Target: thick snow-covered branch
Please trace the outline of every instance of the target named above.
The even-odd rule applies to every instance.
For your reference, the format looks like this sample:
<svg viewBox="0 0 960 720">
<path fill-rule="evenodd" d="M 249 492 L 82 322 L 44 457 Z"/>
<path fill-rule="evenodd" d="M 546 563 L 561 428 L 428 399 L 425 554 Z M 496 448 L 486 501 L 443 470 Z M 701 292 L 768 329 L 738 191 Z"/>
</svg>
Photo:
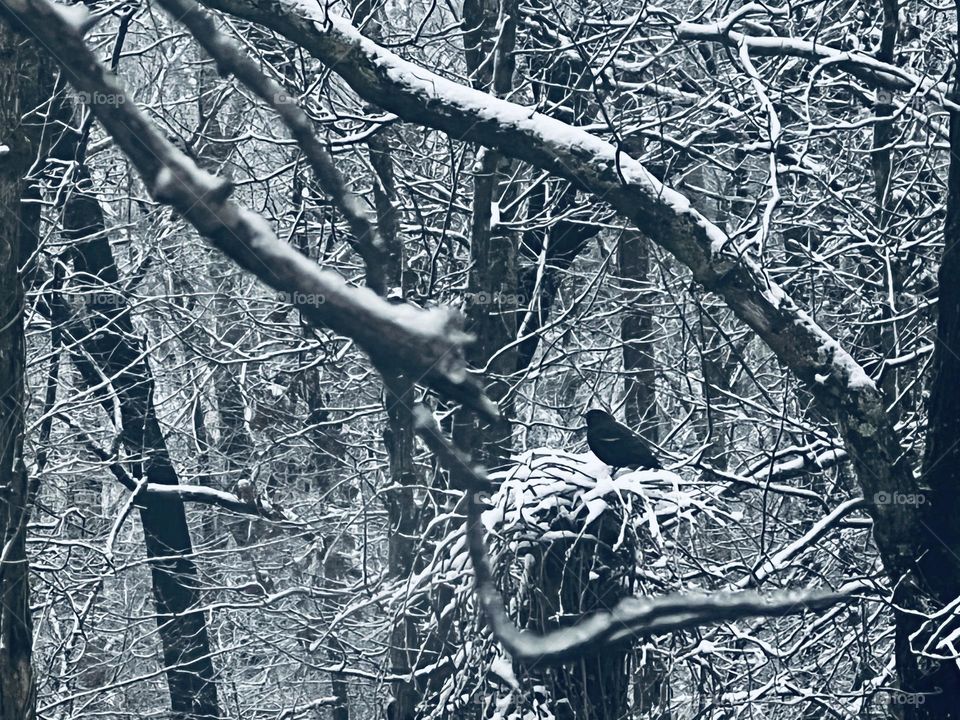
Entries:
<svg viewBox="0 0 960 720">
<path fill-rule="evenodd" d="M 263 282 L 284 294 L 309 321 L 354 339 L 376 364 L 390 370 L 401 369 L 449 398 L 464 403 L 488 418 L 499 415 L 495 406 L 466 372 L 462 349 L 470 337 L 460 329 L 460 315 L 450 307 L 424 310 L 408 305 L 392 305 L 369 289 L 350 286 L 338 273 L 321 269 L 316 263 L 278 239 L 264 218 L 227 200 L 233 188 L 227 181 L 204 172 L 165 138 L 125 95 L 116 78 L 100 65 L 81 39 L 85 22 L 75 5 L 68 11 L 46 0 L 4 0 L 0 12 L 19 32 L 35 37 L 46 47 L 57 47 L 56 58 L 69 82 L 92 98 L 109 98 L 109 102 L 92 102 L 91 110 L 137 168 L 154 198 L 174 208 L 216 247 Z"/>
<path fill-rule="evenodd" d="M 453 136 L 487 145 L 568 179 L 585 190 L 603 198 L 686 264 L 705 287 L 722 295 L 734 311 L 755 330 L 787 364 L 836 410 L 853 396 L 875 396 L 875 387 L 856 362 L 766 275 L 761 267 L 731 246 L 727 235 L 693 208 L 686 197 L 659 182 L 643 165 L 601 138 L 532 110 L 456 83 L 406 61 L 364 37 L 344 19 L 331 14 L 305 0 L 292 4 L 250 0 L 206 0 L 205 4 L 262 23 L 288 36 L 329 64 L 365 99 L 388 108 L 407 120 L 439 129 Z M 873 411 L 872 401 L 862 409 Z"/>
<path fill-rule="evenodd" d="M 879 492 L 915 492 L 915 481 L 902 459 L 902 452 L 876 386 L 850 354 L 772 281 L 760 265 L 734 247 L 725 233 L 694 209 L 686 197 L 659 182 L 644 166 L 608 142 L 585 131 L 516 104 L 458 84 L 403 59 L 361 35 L 349 22 L 312 0 L 203 0 L 205 5 L 265 25 L 299 44 L 338 73 L 361 97 L 411 122 L 442 131 L 451 136 L 488 146 L 564 178 L 609 203 L 646 234 L 685 264 L 699 283 L 719 296 L 817 396 L 823 408 L 836 414 L 850 455 L 856 464 L 889 574 L 899 577 L 912 567 L 911 550 L 902 544 L 903 537 L 920 537 L 918 513 L 872 500 Z"/>
</svg>

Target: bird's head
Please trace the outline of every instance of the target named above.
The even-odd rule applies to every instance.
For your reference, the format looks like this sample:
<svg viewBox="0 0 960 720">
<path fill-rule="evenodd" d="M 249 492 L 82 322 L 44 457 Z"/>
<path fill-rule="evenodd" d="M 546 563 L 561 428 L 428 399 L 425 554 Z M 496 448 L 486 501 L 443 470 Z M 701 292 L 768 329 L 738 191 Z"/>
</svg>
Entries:
<svg viewBox="0 0 960 720">
<path fill-rule="evenodd" d="M 613 419 L 609 413 L 599 409 L 591 409 L 584 416 L 587 423 L 588 427 Z"/>
</svg>

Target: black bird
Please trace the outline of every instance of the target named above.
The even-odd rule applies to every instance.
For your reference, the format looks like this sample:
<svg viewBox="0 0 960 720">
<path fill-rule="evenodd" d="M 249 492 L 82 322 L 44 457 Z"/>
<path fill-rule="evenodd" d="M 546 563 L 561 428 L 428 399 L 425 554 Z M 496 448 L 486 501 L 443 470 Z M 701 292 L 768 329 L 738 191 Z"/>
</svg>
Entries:
<svg viewBox="0 0 960 720">
<path fill-rule="evenodd" d="M 629 467 L 635 469 L 662 469 L 662 466 L 646 442 L 640 435 L 617 421 L 607 412 L 597 409 L 587 411 L 585 417 L 587 424 L 587 442 L 590 449 L 599 459 L 616 470 L 623 467 Z"/>
</svg>

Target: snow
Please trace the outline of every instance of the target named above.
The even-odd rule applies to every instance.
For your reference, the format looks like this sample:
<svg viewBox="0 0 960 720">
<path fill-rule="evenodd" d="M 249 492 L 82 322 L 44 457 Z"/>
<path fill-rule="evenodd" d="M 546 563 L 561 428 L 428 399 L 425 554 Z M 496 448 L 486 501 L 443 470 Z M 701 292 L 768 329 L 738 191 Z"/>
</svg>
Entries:
<svg viewBox="0 0 960 720">
<path fill-rule="evenodd" d="M 846 51 L 831 47 L 821 42 L 778 36 L 765 36 L 746 35 L 738 32 L 725 30 L 720 22 L 701 24 L 690 22 L 677 22 L 673 28 L 679 37 L 714 40 L 723 35 L 734 46 L 744 45 L 755 53 L 789 54 L 797 57 L 816 58 L 822 63 L 838 63 L 849 62 L 887 76 L 899 79 L 911 85 L 946 96 L 948 89 L 945 83 L 913 75 L 905 69 L 880 61 L 868 54 L 855 51 Z"/>
<path fill-rule="evenodd" d="M 1 157 L 9 153 L 11 150 L 9 146 L 5 144 L 0 144 L 0 157 Z"/>
<path fill-rule="evenodd" d="M 318 32 L 333 37 L 333 44 L 355 48 L 404 92 L 429 106 L 439 104 L 448 109 L 449 114 L 466 116 L 475 126 L 487 122 L 531 138 L 544 167 L 543 155 L 552 156 L 556 170 L 563 174 L 566 158 L 575 158 L 578 175 L 608 175 L 612 168 L 647 199 L 653 208 L 668 210 L 677 220 L 696 228 L 714 257 L 722 255 L 730 241 L 727 234 L 694 209 L 686 197 L 661 183 L 641 164 L 598 136 L 522 106 L 490 95 L 447 79 L 403 59 L 360 34 L 345 18 L 332 14 L 315 0 L 285 0 L 316 24 Z M 873 383 L 859 365 L 774 283 L 767 278 L 763 268 L 749 258 L 739 255 L 728 260 L 744 265 L 748 272 L 765 282 L 764 300 L 770 305 L 752 310 L 748 305 L 737 309 L 753 325 L 764 326 L 768 310 L 786 308 L 806 334 L 823 340 L 828 371 L 819 373 L 841 378 L 852 391 L 872 390 Z M 860 65 L 905 78 L 904 72 L 864 55 L 853 55 L 819 45 L 777 37 L 746 36 L 730 31 L 729 40 L 748 45 L 751 52 L 762 54 L 769 47 L 787 48 L 800 57 L 823 57 L 836 61 L 853 60 Z M 722 22 L 705 25 L 677 22 L 672 24 L 682 37 L 713 39 L 724 31 Z M 920 85 L 929 90 L 938 90 L 942 86 L 929 81 Z M 650 7 L 648 14 L 662 12 Z"/>
<path fill-rule="evenodd" d="M 55 3 L 49 3 L 49 7 L 58 15 L 63 22 L 70 26 L 70 29 L 80 35 L 84 34 L 89 27 L 90 21 L 90 13 L 86 6 L 82 4 L 66 5 Z"/>
<path fill-rule="evenodd" d="M 490 672 L 496 675 L 513 688 L 519 689 L 519 684 L 515 676 L 510 660 L 505 655 L 499 655 L 490 663 Z"/>
<path fill-rule="evenodd" d="M 490 476 L 500 487 L 491 499 L 492 507 L 481 515 L 487 532 L 501 534 L 513 528 L 539 526 L 541 534 L 560 535 L 550 528 L 550 521 L 558 512 L 577 519 L 582 532 L 586 532 L 595 521 L 614 508 L 630 506 L 635 499 L 647 508 L 640 517 L 649 526 L 655 537 L 659 536 L 658 512 L 688 505 L 694 502 L 692 497 L 678 491 L 683 479 L 668 470 L 641 470 L 620 472 L 616 477 L 610 476 L 610 468 L 590 452 L 572 453 L 552 448 L 534 448 L 514 457 L 515 466 Z"/>
<path fill-rule="evenodd" d="M 232 191 L 232 185 L 222 178 L 202 170 L 189 158 L 170 144 L 168 156 L 164 158 L 164 164 L 158 172 L 154 179 L 153 195 L 161 201 L 168 201 L 177 198 L 185 192 L 190 192 L 198 202 L 205 201 L 215 204 L 224 202 Z"/>
<path fill-rule="evenodd" d="M 714 642 L 704 639 L 700 641 L 700 642 L 693 652 L 695 654 L 705 655 L 713 653 L 717 650 Z"/>
<path fill-rule="evenodd" d="M 845 381 L 848 388 L 852 390 L 875 389 L 875 384 L 862 368 L 847 351 L 843 349 L 838 342 L 823 331 L 802 311 L 797 311 L 802 315 L 823 335 L 823 341 L 818 351 L 820 358 L 826 363 L 830 363 Z"/>
<path fill-rule="evenodd" d="M 165 165 L 157 173 L 154 182 L 154 193 L 159 197 L 172 197 L 177 189 L 177 182 L 172 170 Z"/>
</svg>

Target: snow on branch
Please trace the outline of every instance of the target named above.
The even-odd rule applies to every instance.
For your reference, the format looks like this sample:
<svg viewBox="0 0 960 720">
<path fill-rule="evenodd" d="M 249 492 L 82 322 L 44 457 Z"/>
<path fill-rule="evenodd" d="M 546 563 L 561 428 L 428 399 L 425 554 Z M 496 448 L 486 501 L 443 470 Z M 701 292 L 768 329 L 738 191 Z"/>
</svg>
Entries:
<svg viewBox="0 0 960 720">
<path fill-rule="evenodd" d="M 583 130 L 524 107 L 453 82 L 403 59 L 361 35 L 351 24 L 311 0 L 275 3 L 258 0 L 205 0 L 204 4 L 268 26 L 302 45 L 344 78 L 360 96 L 398 114 L 401 118 L 446 132 L 452 136 L 488 146 L 570 180 L 580 188 L 606 200 L 690 268 L 698 282 L 723 296 L 733 310 L 769 344 L 773 351 L 835 409 L 853 395 L 874 398 L 877 389 L 853 358 L 788 297 L 742 249 L 734 248 L 727 234 L 694 209 L 686 197 L 659 182 L 643 165 L 608 142 Z"/>
<path fill-rule="evenodd" d="M 541 634 L 518 628 L 506 611 L 502 595 L 497 588 L 485 543 L 484 513 L 476 488 L 487 488 L 491 482 L 482 468 L 474 465 L 444 437 L 429 410 L 419 405 L 414 412 L 416 430 L 427 446 L 447 468 L 466 468 L 473 478 L 466 492 L 467 518 L 466 534 L 469 554 L 473 567 L 476 594 L 490 630 L 515 661 L 522 663 L 559 663 L 578 658 L 614 643 L 628 643 L 646 635 L 667 633 L 687 628 L 750 617 L 786 616 L 810 610 L 820 610 L 850 599 L 844 594 L 815 591 L 785 592 L 766 594 L 751 592 L 726 592 L 706 594 L 679 594 L 656 597 L 631 597 L 621 600 L 612 610 L 597 612 L 571 626 Z M 540 458 L 556 471 L 557 481 L 590 485 L 588 472 L 599 471 L 602 464 L 588 456 L 575 457 L 560 453 L 554 458 Z M 586 490 L 584 502 L 601 501 L 606 490 L 619 492 L 624 488 L 614 488 L 608 473 L 604 487 L 604 469 L 592 489 Z M 669 481 L 670 472 L 643 471 L 632 474 L 632 482 L 642 482 L 646 476 L 665 476 L 657 479 Z M 520 483 L 532 480 L 521 472 Z M 587 523 L 597 506 L 588 511 Z M 524 516 L 534 510 L 523 510 Z"/>
<path fill-rule="evenodd" d="M 326 270 L 278 238 L 264 218 L 227 200 L 233 188 L 226 180 L 207 173 L 171 144 L 126 96 L 117 79 L 99 64 L 82 39 L 84 25 L 47 0 L 5 0 L 0 15 L 18 31 L 36 38 L 46 47 L 57 47 L 55 58 L 69 83 L 92 98 L 109 98 L 110 102 L 91 102 L 91 110 L 139 171 L 154 198 L 173 207 L 207 239 L 239 265 L 286 296 L 309 321 L 354 339 L 376 364 L 390 371 L 401 369 L 452 400 L 464 403 L 485 417 L 496 418 L 498 410 L 466 372 L 462 349 L 471 337 L 461 330 L 461 316 L 451 308 L 420 309 L 409 305 L 394 305 L 377 296 L 373 290 L 349 285 L 339 274 Z"/>
<path fill-rule="evenodd" d="M 160 5 L 173 17 L 186 26 L 197 41 L 215 61 L 220 72 L 232 74 L 272 108 L 280 117 L 303 152 L 320 185 L 329 195 L 346 220 L 354 236 L 354 244 L 365 261 L 368 285 L 382 295 L 384 291 L 382 261 L 386 250 L 378 231 L 361 202 L 349 188 L 326 149 L 314 132 L 312 122 L 307 115 L 288 95 L 280 85 L 262 73 L 258 64 L 249 57 L 234 43 L 220 33 L 213 22 L 193 0 L 159 0 Z"/>
<path fill-rule="evenodd" d="M 854 76 L 873 87 L 928 95 L 945 109 L 956 110 L 960 108 L 950 97 L 948 84 L 933 78 L 917 75 L 904 68 L 878 60 L 867 53 L 851 50 L 841 50 L 824 43 L 770 34 L 759 36 L 731 30 L 744 8 L 739 9 L 727 17 L 708 23 L 696 23 L 676 20 L 670 12 L 649 6 L 645 13 L 651 27 L 664 27 L 681 39 L 715 43 L 735 49 L 744 48 L 753 56 L 792 57 L 802 58 L 826 67 L 831 67 Z"/>
<path fill-rule="evenodd" d="M 148 495 L 178 497 L 181 501 L 216 506 L 239 514 L 260 517 L 299 529 L 302 525 L 297 518 L 279 505 L 259 496 L 247 498 L 211 487 L 196 485 L 149 483 L 143 478 L 138 479 L 130 475 L 124 463 L 117 459 L 118 444 L 107 453 L 87 432 L 64 413 L 57 413 L 56 417 L 78 434 L 89 451 L 108 468 L 118 482 L 130 492 L 130 507 L 134 505 L 138 495 Z"/>
</svg>

